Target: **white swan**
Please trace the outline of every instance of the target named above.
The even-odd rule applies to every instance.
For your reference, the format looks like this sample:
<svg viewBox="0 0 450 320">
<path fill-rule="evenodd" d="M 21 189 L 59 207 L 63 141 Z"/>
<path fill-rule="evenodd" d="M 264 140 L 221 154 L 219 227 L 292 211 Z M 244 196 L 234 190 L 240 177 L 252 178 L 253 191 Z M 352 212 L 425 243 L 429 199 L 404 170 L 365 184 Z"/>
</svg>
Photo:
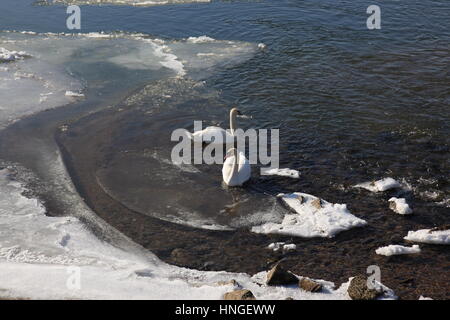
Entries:
<svg viewBox="0 0 450 320">
<path fill-rule="evenodd" d="M 217 126 L 210 126 L 200 131 L 196 131 L 188 136 L 195 142 L 202 143 L 202 142 L 216 144 L 229 144 L 234 143 L 235 138 L 234 135 L 234 131 L 236 127 L 236 120 L 237 116 L 242 116 L 241 112 L 236 108 L 232 108 L 230 111 L 230 129 L 229 131 Z M 219 136 L 222 139 L 216 140 Z"/>
<path fill-rule="evenodd" d="M 240 186 L 250 179 L 251 173 L 251 168 L 249 162 L 245 156 L 242 152 L 238 152 L 236 148 L 232 148 L 227 151 L 225 163 L 224 161 L 222 170 L 223 180 L 227 186 Z"/>
</svg>

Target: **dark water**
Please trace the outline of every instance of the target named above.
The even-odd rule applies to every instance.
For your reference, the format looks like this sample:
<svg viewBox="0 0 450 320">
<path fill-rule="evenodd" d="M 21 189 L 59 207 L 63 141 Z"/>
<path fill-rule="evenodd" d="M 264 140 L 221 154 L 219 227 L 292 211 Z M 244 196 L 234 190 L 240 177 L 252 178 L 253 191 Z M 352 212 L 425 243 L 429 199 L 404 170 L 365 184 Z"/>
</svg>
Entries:
<svg viewBox="0 0 450 320">
<path fill-rule="evenodd" d="M 266 50 L 239 64 L 225 65 L 206 78 L 206 88 L 198 89 L 188 82 L 150 82 L 144 91 L 138 86 L 132 100 L 114 102 L 128 110 L 120 114 L 108 112 L 78 121 L 68 133 L 59 137 L 60 147 L 65 148 L 66 158 L 87 201 L 105 220 L 170 262 L 197 268 L 213 260 L 212 268 L 251 272 L 260 270 L 270 255 L 262 248 L 273 240 L 288 240 L 298 244 L 301 252 L 290 255 L 290 267 L 308 275 L 339 281 L 352 274 L 351 267 L 361 271 L 370 262 L 382 265 L 390 282 L 409 298 L 427 290 L 439 297 L 448 296 L 448 287 L 436 289 L 435 283 L 448 282 L 449 249 L 428 246 L 421 258 L 396 258 L 387 262 L 373 256 L 376 247 L 393 243 L 404 243 L 402 238 L 408 231 L 449 223 L 450 121 L 450 29 L 448 0 L 370 3 L 363 1 L 275 1 L 215 1 L 209 4 L 189 4 L 141 8 L 122 6 L 82 6 L 82 32 L 119 30 L 144 33 L 165 39 L 174 39 L 205 35 L 215 38 L 267 44 Z M 173 144 L 168 139 L 172 130 L 181 127 L 192 129 L 192 121 L 201 119 L 227 127 L 227 112 L 230 105 L 237 105 L 254 119 L 240 123 L 243 128 L 280 128 L 280 166 L 300 170 L 300 180 L 277 177 L 258 177 L 255 169 L 250 186 L 232 191 L 221 187 L 220 166 L 197 166 L 194 171 L 177 169 L 166 162 Z M 333 240 L 308 240 L 248 235 L 246 231 L 212 233 L 159 222 L 151 217 L 166 219 L 170 216 L 188 221 L 198 219 L 243 228 L 283 212 L 272 199 L 272 194 L 292 191 L 301 191 L 319 196 L 331 202 L 347 203 L 351 212 L 367 221 L 369 226 L 360 230 L 347 232 Z M 65 32 L 65 6 L 30 6 L 31 1 L 7 1 L 0 3 L 0 29 L 45 32 Z M 350 188 L 354 184 L 388 176 L 396 178 L 409 188 L 380 195 Z M 411 217 L 396 217 L 387 207 L 386 200 L 393 195 L 406 197 L 416 213 Z M 369 4 L 379 4 L 382 11 L 382 30 L 368 30 L 366 9 Z M 190 252 L 191 256 L 180 263 L 171 255 L 171 251 L 180 247 Z M 173 98 L 161 102 L 157 95 L 169 91 Z"/>
</svg>

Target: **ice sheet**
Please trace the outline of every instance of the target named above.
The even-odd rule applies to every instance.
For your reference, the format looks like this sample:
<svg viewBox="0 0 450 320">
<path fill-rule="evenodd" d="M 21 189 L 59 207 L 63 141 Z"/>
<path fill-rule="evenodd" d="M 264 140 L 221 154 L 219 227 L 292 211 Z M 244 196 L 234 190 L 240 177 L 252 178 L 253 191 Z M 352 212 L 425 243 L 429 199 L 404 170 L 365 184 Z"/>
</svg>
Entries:
<svg viewBox="0 0 450 320">
<path fill-rule="evenodd" d="M 258 233 L 268 233 L 285 234 L 307 238 L 314 237 L 332 237 L 338 233 L 345 230 L 366 225 L 366 221 L 356 217 L 349 212 L 345 204 L 333 204 L 312 195 L 296 192 L 289 194 L 280 194 L 281 199 L 297 213 L 287 213 L 280 223 L 268 223 L 253 227 L 252 231 Z"/>
</svg>

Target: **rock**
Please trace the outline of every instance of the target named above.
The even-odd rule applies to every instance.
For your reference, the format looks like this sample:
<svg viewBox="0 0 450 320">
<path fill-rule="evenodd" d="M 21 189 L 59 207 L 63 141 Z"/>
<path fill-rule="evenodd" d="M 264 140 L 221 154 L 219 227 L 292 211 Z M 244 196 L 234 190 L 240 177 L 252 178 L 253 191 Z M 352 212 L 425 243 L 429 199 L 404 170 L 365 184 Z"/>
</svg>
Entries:
<svg viewBox="0 0 450 320">
<path fill-rule="evenodd" d="M 382 294 L 383 293 L 374 289 L 369 289 L 367 286 L 367 280 L 364 276 L 358 275 L 352 279 L 347 290 L 348 294 L 352 300 L 374 300 Z"/>
<path fill-rule="evenodd" d="M 171 253 L 171 258 L 175 265 L 189 265 L 190 261 L 192 261 L 192 257 L 187 250 L 186 250 L 179 248 L 175 248 Z"/>
<path fill-rule="evenodd" d="M 450 224 L 447 224 L 442 226 L 436 227 L 435 227 L 429 230 L 429 234 L 430 233 L 437 231 L 444 231 L 450 229 Z"/>
<path fill-rule="evenodd" d="M 251 291 L 246 289 L 242 289 L 244 290 L 237 290 L 230 292 L 225 293 L 224 296 L 224 300 L 256 300 L 256 299 Z"/>
<path fill-rule="evenodd" d="M 277 264 L 268 272 L 267 277 L 266 284 L 269 285 L 273 286 L 282 285 L 287 285 L 294 284 L 298 283 L 298 279 L 296 276 L 289 272 L 285 270 L 278 264 Z"/>
<path fill-rule="evenodd" d="M 236 287 L 240 287 L 239 283 L 236 280 L 232 279 L 228 281 L 219 281 L 218 280 L 217 285 L 220 286 L 232 285 Z"/>
<path fill-rule="evenodd" d="M 302 278 L 299 282 L 299 287 L 304 290 L 306 291 L 315 293 L 316 292 L 320 292 L 322 289 L 322 284 L 307 278 Z"/>
<path fill-rule="evenodd" d="M 288 297 L 284 300 L 295 300 L 291 297 Z"/>
<path fill-rule="evenodd" d="M 314 199 L 312 202 L 311 200 L 311 205 L 318 209 L 321 209 L 322 207 L 321 199 L 318 198 Z"/>
</svg>

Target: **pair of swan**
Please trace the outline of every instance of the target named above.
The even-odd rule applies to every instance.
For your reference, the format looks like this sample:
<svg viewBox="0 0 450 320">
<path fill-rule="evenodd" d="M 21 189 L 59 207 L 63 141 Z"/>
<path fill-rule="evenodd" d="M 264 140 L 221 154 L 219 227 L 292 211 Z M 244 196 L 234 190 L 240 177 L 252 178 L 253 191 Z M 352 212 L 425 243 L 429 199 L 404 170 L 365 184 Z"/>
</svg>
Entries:
<svg viewBox="0 0 450 320">
<path fill-rule="evenodd" d="M 243 153 L 232 146 L 227 152 L 222 170 L 223 181 L 226 185 L 231 187 L 236 186 L 240 186 L 250 179 L 251 174 L 251 170 L 249 162 Z M 219 127 L 213 126 L 208 127 L 203 130 L 194 132 L 191 136 L 191 139 L 195 142 L 218 143 L 223 144 L 234 144 L 235 140 L 236 120 L 237 116 L 242 116 L 241 112 L 236 108 L 232 108 L 230 111 L 230 132 Z M 218 137 L 222 136 L 222 141 L 215 141 L 213 137 Z"/>
</svg>

